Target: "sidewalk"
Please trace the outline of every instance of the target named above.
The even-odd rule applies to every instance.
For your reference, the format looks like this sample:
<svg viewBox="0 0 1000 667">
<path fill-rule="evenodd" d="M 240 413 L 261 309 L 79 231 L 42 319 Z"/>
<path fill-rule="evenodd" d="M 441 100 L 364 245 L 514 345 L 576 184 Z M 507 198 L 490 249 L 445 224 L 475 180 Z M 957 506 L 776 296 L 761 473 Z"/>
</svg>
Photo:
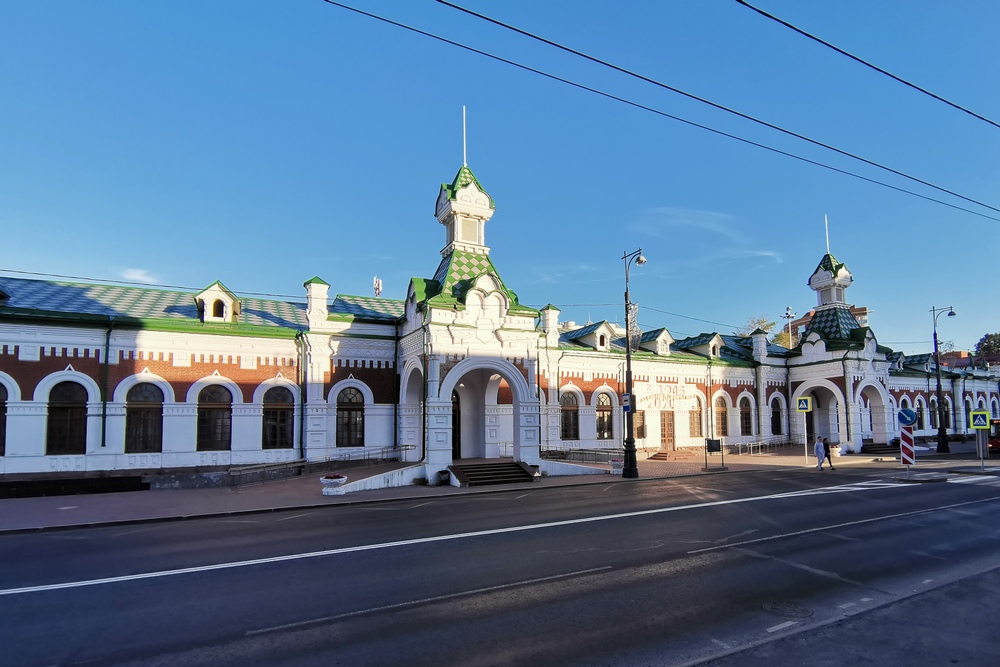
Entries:
<svg viewBox="0 0 1000 667">
<path fill-rule="evenodd" d="M 0 534 L 107 524 L 121 524 L 295 509 L 303 509 L 404 499 L 422 500 L 450 495 L 522 491 L 574 485 L 618 483 L 637 483 L 643 480 L 785 468 L 815 469 L 815 458 L 805 456 L 802 448 L 789 447 L 775 452 L 752 455 L 710 455 L 706 471 L 704 455 L 683 456 L 667 461 L 639 460 L 639 480 L 624 479 L 617 475 L 542 476 L 533 482 L 480 487 L 466 487 L 413 485 L 355 492 L 337 496 L 322 496 L 319 478 L 322 473 L 266 483 L 223 488 L 166 490 L 0 499 Z M 947 472 L 981 474 L 979 459 L 974 457 L 974 450 L 955 443 L 950 454 L 938 456 L 933 450 L 918 451 L 918 464 L 912 481 L 944 481 Z M 904 472 L 898 460 L 853 454 L 834 458 L 837 469 L 861 467 Z M 343 471 L 351 482 L 396 470 L 407 464 L 391 463 Z M 1000 461 L 986 461 L 986 474 L 1000 474 Z M 593 466 L 611 471 L 607 466 Z"/>
</svg>

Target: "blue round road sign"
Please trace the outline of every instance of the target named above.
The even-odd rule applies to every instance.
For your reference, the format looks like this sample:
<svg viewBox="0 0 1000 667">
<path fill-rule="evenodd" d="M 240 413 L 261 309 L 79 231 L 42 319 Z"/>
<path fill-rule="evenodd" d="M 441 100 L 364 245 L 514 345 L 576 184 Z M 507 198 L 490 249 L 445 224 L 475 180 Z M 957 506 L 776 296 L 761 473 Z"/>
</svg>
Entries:
<svg viewBox="0 0 1000 667">
<path fill-rule="evenodd" d="M 901 425 L 906 426 L 911 426 L 916 422 L 917 418 L 916 412 L 911 409 L 901 409 L 898 413 L 898 418 Z"/>
</svg>

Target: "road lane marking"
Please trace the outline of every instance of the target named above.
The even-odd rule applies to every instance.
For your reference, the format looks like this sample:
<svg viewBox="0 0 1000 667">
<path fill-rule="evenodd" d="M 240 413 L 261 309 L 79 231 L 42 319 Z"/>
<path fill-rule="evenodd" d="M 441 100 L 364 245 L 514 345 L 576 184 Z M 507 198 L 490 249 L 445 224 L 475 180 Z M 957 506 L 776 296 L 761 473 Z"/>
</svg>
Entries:
<svg viewBox="0 0 1000 667">
<path fill-rule="evenodd" d="M 839 609 L 847 609 L 851 607 L 856 606 L 856 604 L 851 602 L 849 602 L 838 606 Z"/>
<path fill-rule="evenodd" d="M 786 622 L 767 628 L 767 632 L 771 633 L 790 627 L 800 624 L 798 621 L 786 621 Z"/>
<path fill-rule="evenodd" d="M 276 519 L 276 522 L 279 522 L 312 515 L 316 513 L 314 510 L 313 512 L 309 512 L 295 515 L 287 517 L 284 517 Z"/>
<path fill-rule="evenodd" d="M 433 503 L 435 501 L 425 501 L 427 502 L 420 503 L 416 505 L 411 506 L 409 509 L 415 509 L 429 505 Z"/>
<path fill-rule="evenodd" d="M 250 636 L 291 629 L 309 625 L 327 623 L 363 615 L 442 601 L 541 583 L 613 569 L 610 565 L 602 567 L 572 572 L 486 587 L 403 602 L 318 618 L 248 631 L 244 635 Z"/>
<path fill-rule="evenodd" d="M 965 506 L 995 501 L 1000 498 L 993 497 L 987 499 L 983 499 L 907 512 L 888 515 L 824 526 L 745 541 L 728 545 L 722 545 L 687 551 L 688 555 L 726 549 L 730 549 L 747 545 L 830 530 L 887 520 L 923 514 Z"/>
<path fill-rule="evenodd" d="M 697 503 L 689 505 L 667 507 L 509 527 L 483 530 L 340 548 L 200 566 L 109 577 L 6 589 L 0 589 L 0 596 L 23 594 L 101 585 L 270 564 L 360 552 L 528 531 L 632 518 L 714 507 L 785 498 L 785 494 L 770 495 Z M 958 507 L 1000 500 L 1000 496 L 972 501 L 821 527 L 726 545 L 715 546 L 686 552 L 693 554 L 742 546 L 750 544 L 906 516 L 928 513 Z M 862 487 L 855 490 L 873 490 L 873 487 Z"/>
<path fill-rule="evenodd" d="M 716 644 L 720 646 L 724 649 L 728 650 L 731 647 L 727 644 L 717 639 L 712 638 L 711 641 Z"/>
</svg>

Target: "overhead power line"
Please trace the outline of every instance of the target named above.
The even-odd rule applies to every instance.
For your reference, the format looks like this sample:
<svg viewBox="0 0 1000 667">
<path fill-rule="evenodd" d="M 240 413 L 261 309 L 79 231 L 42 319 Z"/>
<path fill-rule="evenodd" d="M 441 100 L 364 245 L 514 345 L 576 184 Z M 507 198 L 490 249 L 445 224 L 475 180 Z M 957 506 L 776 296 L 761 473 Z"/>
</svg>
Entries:
<svg viewBox="0 0 1000 667">
<path fill-rule="evenodd" d="M 744 0 L 734 0 L 739 4 L 744 6 L 763 16 L 780 24 L 849 58 L 898 82 L 929 96 L 945 104 L 985 122 L 1000 129 L 1000 124 L 992 120 L 921 87 L 844 50 L 778 17 L 752 5 Z"/>
<path fill-rule="evenodd" d="M 585 59 L 613 70 L 710 106 L 717 109 L 831 151 L 923 185 L 1000 213 L 1000 208 L 995 207 L 945 188 L 885 165 L 777 125 L 685 91 L 675 87 L 537 35 L 452 3 L 447 0 L 437 0 L 437 2 L 472 16 Z"/>
<path fill-rule="evenodd" d="M 331 0 L 322 0 L 328 4 L 383 22 L 470 52 L 576 88 L 645 111 L 752 146 L 876 185 L 987 219 L 1000 222 L 1000 218 L 893 185 L 824 163 L 732 134 L 674 115 L 629 100 L 546 72 L 416 28 L 408 25 Z"/>
</svg>

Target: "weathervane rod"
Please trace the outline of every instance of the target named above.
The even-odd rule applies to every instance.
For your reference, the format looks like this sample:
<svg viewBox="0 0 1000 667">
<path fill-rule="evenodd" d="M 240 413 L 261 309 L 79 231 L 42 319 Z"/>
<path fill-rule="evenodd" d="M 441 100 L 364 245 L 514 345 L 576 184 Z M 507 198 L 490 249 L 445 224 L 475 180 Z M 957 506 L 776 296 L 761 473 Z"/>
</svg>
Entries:
<svg viewBox="0 0 1000 667">
<path fill-rule="evenodd" d="M 828 218 L 826 214 L 824 214 L 824 218 L 826 237 L 826 248 L 827 254 L 830 254 L 829 229 L 828 224 Z"/>
<path fill-rule="evenodd" d="M 464 104 L 463 107 L 463 166 L 467 166 L 467 159 L 466 136 L 466 107 Z"/>
</svg>

